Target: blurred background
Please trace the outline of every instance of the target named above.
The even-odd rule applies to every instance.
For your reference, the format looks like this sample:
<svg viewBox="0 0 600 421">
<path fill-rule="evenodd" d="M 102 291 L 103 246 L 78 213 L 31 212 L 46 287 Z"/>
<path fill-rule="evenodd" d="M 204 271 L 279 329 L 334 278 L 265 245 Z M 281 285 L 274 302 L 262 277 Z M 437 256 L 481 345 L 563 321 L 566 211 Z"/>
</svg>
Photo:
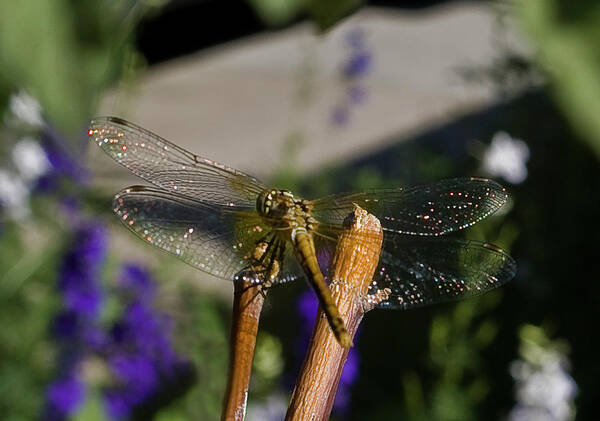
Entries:
<svg viewBox="0 0 600 421">
<path fill-rule="evenodd" d="M 115 115 L 132 121 L 192 151 L 313 199 L 334 192 L 420 184 L 450 177 L 478 175 L 492 177 L 506 186 L 513 199 L 500 213 L 466 231 L 465 236 L 499 244 L 519 262 L 516 278 L 504 287 L 474 299 L 403 312 L 376 310 L 366 314 L 341 381 L 332 420 L 582 420 L 598 418 L 593 405 L 599 389 L 598 336 L 593 333 L 599 318 L 598 250 L 600 123 L 600 6 L 596 1 L 457 1 L 263 0 L 144 0 L 79 2 L 71 0 L 31 0 L 17 5 L 0 1 L 0 413 L 2 420 L 218 420 L 225 385 L 232 284 L 202 273 L 136 239 L 111 214 L 112 195 L 122 188 L 140 182 L 87 141 L 86 126 L 93 115 Z M 281 420 L 306 348 L 316 309 L 313 295 L 302 281 L 271 289 L 262 316 L 249 399 L 248 420 Z"/>
</svg>

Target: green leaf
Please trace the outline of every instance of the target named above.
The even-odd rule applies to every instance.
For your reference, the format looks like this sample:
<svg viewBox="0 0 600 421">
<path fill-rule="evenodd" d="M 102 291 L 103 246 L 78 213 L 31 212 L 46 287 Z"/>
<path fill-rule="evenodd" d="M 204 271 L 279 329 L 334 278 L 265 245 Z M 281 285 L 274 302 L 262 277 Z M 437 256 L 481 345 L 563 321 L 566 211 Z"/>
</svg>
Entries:
<svg viewBox="0 0 600 421">
<path fill-rule="evenodd" d="M 74 122 L 84 122 L 84 116 L 89 113 L 89 108 L 82 97 L 82 82 L 77 72 L 76 51 L 71 25 L 74 18 L 72 11 L 63 1 L 39 1 L 31 0 L 16 7 L 10 2 L 0 2 L 0 64 L 8 78 L 16 85 L 25 86 L 39 100 L 50 116 L 60 127 L 75 130 Z"/>
<path fill-rule="evenodd" d="M 261 19 L 267 24 L 273 26 L 279 26 L 288 23 L 298 16 L 303 13 L 307 13 L 312 21 L 316 24 L 320 31 L 326 31 L 336 24 L 341 20 L 357 10 L 364 2 L 361 0 L 248 0 L 248 2 L 255 10 Z"/>
<path fill-rule="evenodd" d="M 304 0 L 248 0 L 248 1 L 262 20 L 268 25 L 273 26 L 280 26 L 290 22 L 292 20 L 298 15 L 303 8 L 304 4 Z"/>
<path fill-rule="evenodd" d="M 73 418 L 73 421 L 104 421 L 108 418 L 104 414 L 103 402 L 99 392 L 97 391 L 93 391 L 87 395 L 85 402 L 83 406 Z"/>
<path fill-rule="evenodd" d="M 0 2 L 0 84 L 15 89 L 23 89 L 39 101 L 45 113 L 45 117 L 62 132 L 72 134 L 84 127 L 101 95 L 110 83 L 114 82 L 122 71 L 123 56 L 131 42 L 130 37 L 135 24 L 146 7 L 143 3 L 138 7 L 115 5 L 110 1 L 80 2 L 69 0 L 30 0 L 15 7 L 13 2 Z"/>
<path fill-rule="evenodd" d="M 592 0 L 573 2 L 565 0 L 550 0 L 548 1 L 520 1 L 516 10 L 525 28 L 529 32 L 539 51 L 539 62 L 550 78 L 555 99 L 575 129 L 592 147 L 598 156 L 600 153 L 600 76 L 600 24 L 600 3 Z"/>
<path fill-rule="evenodd" d="M 341 20 L 354 12 L 363 4 L 363 0 L 308 0 L 306 8 L 313 21 L 315 22 L 321 31 L 325 31 L 331 28 Z"/>
</svg>

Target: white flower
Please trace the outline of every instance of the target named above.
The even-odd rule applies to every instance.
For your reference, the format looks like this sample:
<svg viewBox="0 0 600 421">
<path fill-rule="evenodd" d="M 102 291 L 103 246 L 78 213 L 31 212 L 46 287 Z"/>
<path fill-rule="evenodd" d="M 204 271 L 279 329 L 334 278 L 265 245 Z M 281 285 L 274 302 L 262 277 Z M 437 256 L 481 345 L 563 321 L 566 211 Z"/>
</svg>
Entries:
<svg viewBox="0 0 600 421">
<path fill-rule="evenodd" d="M 49 170 L 50 166 L 45 153 L 37 141 L 32 138 L 27 137 L 20 140 L 14 147 L 12 151 L 12 158 L 22 177 L 27 182 L 31 182 L 43 175 Z"/>
<path fill-rule="evenodd" d="M 16 174 L 0 169 L 0 204 L 7 212 L 12 219 L 21 220 L 29 215 L 29 208 L 27 204 L 29 194 L 29 190 L 27 186 L 20 177 Z"/>
<path fill-rule="evenodd" d="M 516 383 L 516 395 L 517 403 L 508 416 L 511 421 L 571 421 L 574 417 L 575 413 L 573 401 L 577 393 L 577 385 L 568 372 L 569 362 L 567 357 L 560 348 L 546 341 L 522 340 L 521 352 L 522 358 L 510 364 L 510 372 Z M 538 327 L 536 332 L 543 332 Z"/>
<path fill-rule="evenodd" d="M 254 404 L 249 406 L 247 420 L 250 421 L 278 421 L 284 419 L 287 409 L 288 399 L 281 393 L 276 392 L 267 397 L 267 398 L 262 404 Z"/>
<path fill-rule="evenodd" d="M 488 149 L 485 152 L 482 161 L 483 170 L 493 176 L 503 177 L 507 181 L 513 184 L 518 184 L 524 181 L 527 176 L 526 162 L 529 158 L 530 152 L 526 143 L 519 139 L 512 138 L 508 133 L 502 131 L 495 134 Z"/>
<path fill-rule="evenodd" d="M 11 95 L 9 102 L 9 107 L 12 113 L 18 118 L 28 124 L 35 126 L 43 126 L 43 120 L 41 114 L 41 107 L 37 100 L 22 91 L 15 95 Z"/>
</svg>

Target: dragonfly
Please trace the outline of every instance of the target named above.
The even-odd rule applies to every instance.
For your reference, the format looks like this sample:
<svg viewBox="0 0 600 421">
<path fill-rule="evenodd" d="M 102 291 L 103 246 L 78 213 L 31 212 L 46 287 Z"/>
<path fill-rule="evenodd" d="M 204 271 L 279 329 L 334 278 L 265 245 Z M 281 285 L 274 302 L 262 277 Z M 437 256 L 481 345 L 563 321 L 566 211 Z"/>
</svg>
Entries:
<svg viewBox="0 0 600 421">
<path fill-rule="evenodd" d="M 516 262 L 499 247 L 489 243 L 452 237 L 445 235 L 472 226 L 501 208 L 508 200 L 506 189 L 493 180 L 476 177 L 456 178 L 416 187 L 367 190 L 362 192 L 337 194 L 314 200 L 305 200 L 286 190 L 270 188 L 250 175 L 190 152 L 137 125 L 116 117 L 100 117 L 91 122 L 88 132 L 90 138 L 112 158 L 152 185 L 127 187 L 114 197 L 113 210 L 125 226 L 143 240 L 214 276 L 229 280 L 250 276 L 253 284 L 265 288 L 305 277 L 315 291 L 335 337 L 342 346 L 350 347 L 352 342 L 326 283 L 337 241 L 344 229 L 344 220 L 358 206 L 377 217 L 383 229 L 383 241 L 378 265 L 369 288 L 369 296 L 381 297 L 375 305 L 380 308 L 408 309 L 478 295 L 508 282 L 516 273 Z"/>
</svg>

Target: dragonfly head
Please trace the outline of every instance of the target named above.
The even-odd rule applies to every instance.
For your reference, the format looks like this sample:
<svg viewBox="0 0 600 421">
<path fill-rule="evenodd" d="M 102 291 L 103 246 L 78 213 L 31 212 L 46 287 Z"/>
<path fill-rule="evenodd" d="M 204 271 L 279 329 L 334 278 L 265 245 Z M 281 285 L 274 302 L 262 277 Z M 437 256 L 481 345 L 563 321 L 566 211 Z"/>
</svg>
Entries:
<svg viewBox="0 0 600 421">
<path fill-rule="evenodd" d="M 260 193 L 257 199 L 257 211 L 263 218 L 278 219 L 282 219 L 286 217 L 294 206 L 294 197 L 292 193 L 286 190 L 266 189 Z"/>
</svg>

